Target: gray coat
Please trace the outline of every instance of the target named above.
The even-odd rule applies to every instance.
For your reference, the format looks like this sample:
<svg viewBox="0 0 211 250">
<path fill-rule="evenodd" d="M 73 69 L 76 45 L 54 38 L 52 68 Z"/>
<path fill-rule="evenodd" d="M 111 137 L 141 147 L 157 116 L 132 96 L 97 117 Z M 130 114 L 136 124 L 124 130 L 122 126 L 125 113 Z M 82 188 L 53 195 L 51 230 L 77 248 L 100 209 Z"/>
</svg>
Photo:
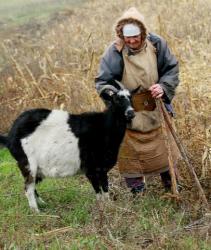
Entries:
<svg viewBox="0 0 211 250">
<path fill-rule="evenodd" d="M 170 51 L 168 46 L 165 40 L 161 37 L 156 34 L 150 33 L 146 38 L 149 39 L 156 49 L 157 55 L 157 60 L 158 74 L 159 78 L 158 83 L 163 86 L 164 94 L 163 99 L 165 103 L 170 103 L 175 94 L 175 90 L 179 82 L 179 69 L 178 62 L 175 57 Z M 107 82 L 114 79 L 120 81 L 122 80 L 123 71 L 124 67 L 124 63 L 122 53 L 117 50 L 113 42 L 107 49 L 104 54 L 101 60 L 98 74 L 95 80 L 97 90 L 99 93 L 103 86 L 108 84 Z"/>
</svg>

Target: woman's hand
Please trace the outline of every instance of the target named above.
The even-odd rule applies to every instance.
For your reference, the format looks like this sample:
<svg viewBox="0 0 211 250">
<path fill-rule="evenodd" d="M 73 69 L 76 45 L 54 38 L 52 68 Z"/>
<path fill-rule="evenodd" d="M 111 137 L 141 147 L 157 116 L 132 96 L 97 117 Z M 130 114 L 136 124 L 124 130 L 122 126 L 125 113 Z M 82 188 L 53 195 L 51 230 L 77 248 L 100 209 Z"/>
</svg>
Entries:
<svg viewBox="0 0 211 250">
<path fill-rule="evenodd" d="M 163 89 L 160 84 L 153 84 L 149 89 L 151 92 L 153 98 L 161 98 L 162 97 L 164 93 Z"/>
</svg>

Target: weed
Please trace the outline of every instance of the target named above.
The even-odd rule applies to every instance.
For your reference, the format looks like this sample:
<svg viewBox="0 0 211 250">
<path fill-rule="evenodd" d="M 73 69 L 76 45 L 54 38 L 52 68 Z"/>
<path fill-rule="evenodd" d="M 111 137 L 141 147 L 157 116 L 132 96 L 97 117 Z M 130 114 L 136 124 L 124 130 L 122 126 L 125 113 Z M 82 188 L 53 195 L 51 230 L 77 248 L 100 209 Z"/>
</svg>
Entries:
<svg viewBox="0 0 211 250">
<path fill-rule="evenodd" d="M 177 116 L 175 121 L 178 133 L 188 151 L 209 201 L 211 193 L 210 137 L 210 119 L 211 67 L 210 18 L 211 4 L 210 0 L 181 0 L 161 1 L 155 0 L 141 1 L 121 0 L 104 2 L 100 0 L 88 1 L 79 7 L 58 8 L 56 14 L 49 17 L 49 12 L 53 13 L 59 4 L 42 6 L 37 3 L 33 11 L 27 5 L 22 14 L 8 3 L 17 5 L 17 0 L 5 2 L 5 8 L 10 9 L 11 17 L 10 23 L 21 23 L 25 25 L 3 29 L 3 23 L 0 33 L 3 37 L 0 49 L 0 114 L 0 132 L 6 133 L 17 115 L 24 110 L 37 107 L 60 108 L 76 113 L 104 109 L 104 105 L 95 90 L 94 81 L 101 56 L 105 48 L 114 38 L 111 28 L 116 18 L 132 4 L 142 11 L 151 31 L 156 32 L 164 37 L 179 60 L 181 82 L 173 102 Z M 193 181 L 183 163 L 179 164 L 180 177 L 184 188 L 180 195 L 181 201 L 173 201 L 164 197 L 157 179 L 145 196 L 134 200 L 128 191 L 120 185 L 120 177 L 114 170 L 111 174 L 117 201 L 106 204 L 96 204 L 94 192 L 85 177 L 80 175 L 70 178 L 59 180 L 46 179 L 37 188 L 47 205 L 42 207 L 41 217 L 30 213 L 24 193 L 23 179 L 14 161 L 6 149 L 0 149 L 0 248 L 11 249 L 140 249 L 210 249 L 210 225 L 208 220 L 188 231 L 186 226 L 203 216 L 201 203 L 193 185 Z M 36 15 L 36 20 L 27 23 L 23 22 Z M 18 1 L 20 7 L 25 1 Z M 4 16 L 0 6 L 0 16 Z M 42 20 L 46 14 L 48 19 Z M 188 9 L 188 14 L 183 12 Z"/>
</svg>

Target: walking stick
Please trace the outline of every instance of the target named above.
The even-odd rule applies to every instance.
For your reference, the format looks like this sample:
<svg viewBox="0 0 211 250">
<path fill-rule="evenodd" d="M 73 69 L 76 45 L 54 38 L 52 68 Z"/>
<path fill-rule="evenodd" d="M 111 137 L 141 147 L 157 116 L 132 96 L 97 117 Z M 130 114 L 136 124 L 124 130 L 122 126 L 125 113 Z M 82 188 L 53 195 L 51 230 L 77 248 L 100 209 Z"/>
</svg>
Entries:
<svg viewBox="0 0 211 250">
<path fill-rule="evenodd" d="M 174 168 L 173 160 L 170 146 L 169 137 L 168 137 L 166 125 L 165 120 L 164 113 L 163 115 L 161 103 L 162 101 L 159 99 L 155 99 L 156 101 L 157 106 L 161 115 L 161 117 L 162 131 L 165 139 L 165 143 L 168 151 L 168 155 L 169 169 L 171 178 L 172 188 L 172 193 L 176 196 L 178 195 L 177 184 Z"/>
<path fill-rule="evenodd" d="M 195 172 L 194 168 L 190 162 L 188 158 L 187 153 L 184 147 L 176 133 L 172 125 L 165 107 L 162 101 L 160 99 L 156 102 L 158 102 L 158 106 L 161 108 L 161 112 L 163 117 L 166 122 L 173 137 L 180 152 L 189 171 L 192 175 L 194 178 L 195 182 L 200 194 L 201 194 L 201 197 L 208 211 L 209 209 L 209 205 L 203 189 Z"/>
</svg>

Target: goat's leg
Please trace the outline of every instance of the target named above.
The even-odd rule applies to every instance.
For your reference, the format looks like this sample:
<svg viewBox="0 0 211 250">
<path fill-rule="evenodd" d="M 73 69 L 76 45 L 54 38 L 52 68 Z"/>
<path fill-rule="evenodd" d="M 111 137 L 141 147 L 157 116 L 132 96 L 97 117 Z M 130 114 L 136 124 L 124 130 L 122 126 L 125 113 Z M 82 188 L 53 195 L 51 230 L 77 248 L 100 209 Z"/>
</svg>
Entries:
<svg viewBox="0 0 211 250">
<path fill-rule="evenodd" d="M 28 169 L 29 169 L 29 173 L 25 179 L 25 190 L 26 196 L 28 200 L 30 208 L 34 211 L 36 212 L 40 212 L 39 211 L 36 199 L 35 191 L 35 187 L 37 172 L 37 165 L 34 159 L 33 158 L 29 160 L 29 164 Z"/>
<path fill-rule="evenodd" d="M 38 204 L 43 205 L 47 204 L 46 203 L 40 196 L 35 188 L 35 193 L 36 199 L 38 203 Z M 36 184 L 42 181 L 42 178 L 38 176 L 36 178 Z"/>
<path fill-rule="evenodd" d="M 102 195 L 101 199 L 104 200 L 108 201 L 109 200 L 108 185 L 108 178 L 107 173 L 101 173 L 100 178 L 100 184 L 102 188 Z"/>
<path fill-rule="evenodd" d="M 100 186 L 99 180 L 99 176 L 98 176 L 95 174 L 91 174 L 87 173 L 86 175 L 93 187 L 96 193 L 96 196 L 98 200 L 99 198 L 100 197 L 102 192 Z"/>
<path fill-rule="evenodd" d="M 26 179 L 25 186 L 25 193 L 29 203 L 30 208 L 34 211 L 36 212 L 40 212 L 39 211 L 37 204 L 35 193 L 35 179 L 31 176 L 30 176 Z"/>
<path fill-rule="evenodd" d="M 26 157 L 24 153 L 21 158 L 20 156 L 20 159 L 17 159 L 18 163 L 18 166 L 25 180 L 25 194 L 28 200 L 30 208 L 36 212 L 39 212 L 38 205 L 37 207 L 37 202 L 35 196 L 35 179 L 30 171 L 29 164 L 27 157 Z"/>
<path fill-rule="evenodd" d="M 40 196 L 38 193 L 36 189 L 35 190 L 35 195 L 37 203 L 41 205 L 45 205 L 46 203 Z"/>
</svg>

